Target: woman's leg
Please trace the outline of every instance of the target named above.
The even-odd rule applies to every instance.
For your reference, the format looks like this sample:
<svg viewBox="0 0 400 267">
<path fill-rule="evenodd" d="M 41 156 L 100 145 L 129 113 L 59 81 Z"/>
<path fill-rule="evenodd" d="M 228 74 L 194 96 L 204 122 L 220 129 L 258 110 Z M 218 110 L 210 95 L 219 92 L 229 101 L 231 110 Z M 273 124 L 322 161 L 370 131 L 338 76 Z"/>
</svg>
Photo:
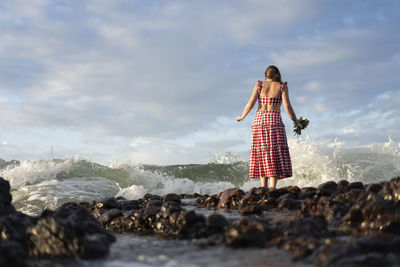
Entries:
<svg viewBox="0 0 400 267">
<path fill-rule="evenodd" d="M 261 185 L 263 187 L 267 187 L 268 179 L 268 177 L 260 177 Z"/>
<path fill-rule="evenodd" d="M 271 179 L 271 185 L 270 189 L 276 189 L 277 179 L 277 177 L 270 177 Z"/>
</svg>

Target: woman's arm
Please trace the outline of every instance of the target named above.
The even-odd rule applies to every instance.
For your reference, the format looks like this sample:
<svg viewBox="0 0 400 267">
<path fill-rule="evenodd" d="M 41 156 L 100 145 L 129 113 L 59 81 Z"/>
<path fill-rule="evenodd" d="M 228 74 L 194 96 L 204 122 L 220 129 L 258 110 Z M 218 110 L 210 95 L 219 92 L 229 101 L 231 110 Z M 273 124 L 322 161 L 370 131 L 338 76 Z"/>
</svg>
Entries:
<svg viewBox="0 0 400 267">
<path fill-rule="evenodd" d="M 283 102 L 285 111 L 295 124 L 297 127 L 301 129 L 302 127 L 300 123 L 298 121 L 296 115 L 292 106 L 290 102 L 289 96 L 288 89 L 287 85 L 285 84 L 282 94 Z"/>
<path fill-rule="evenodd" d="M 255 103 L 258 97 L 258 83 L 254 86 L 252 94 L 250 98 L 243 111 L 242 115 L 240 115 L 237 117 L 237 121 L 240 121 L 244 119 L 248 114 L 254 106 Z"/>
</svg>

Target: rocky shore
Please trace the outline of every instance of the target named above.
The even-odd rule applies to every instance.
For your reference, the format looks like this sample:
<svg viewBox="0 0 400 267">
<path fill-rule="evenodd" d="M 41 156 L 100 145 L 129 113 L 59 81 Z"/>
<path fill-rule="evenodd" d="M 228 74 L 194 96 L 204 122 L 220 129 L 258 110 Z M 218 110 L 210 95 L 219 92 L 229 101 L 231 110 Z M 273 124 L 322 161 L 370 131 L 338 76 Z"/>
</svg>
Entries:
<svg viewBox="0 0 400 267">
<path fill-rule="evenodd" d="M 36 259 L 83 258 L 98 258 L 106 256 L 110 246 L 115 239 L 112 233 L 133 233 L 143 235 L 156 235 L 162 238 L 194 239 L 199 247 L 223 245 L 235 248 L 256 247 L 266 248 L 273 247 L 290 251 L 294 261 L 301 261 L 320 266 L 393 266 L 400 263 L 400 176 L 387 181 L 371 184 L 342 180 L 338 182 L 331 181 L 321 184 L 317 187 L 304 187 L 290 186 L 272 190 L 264 188 L 253 188 L 247 192 L 237 188 L 232 188 L 211 196 L 207 195 L 169 194 L 162 196 L 147 194 L 142 199 L 128 200 L 120 197 L 90 202 L 67 202 L 54 211 L 44 210 L 41 215 L 34 217 L 18 212 L 11 204 L 10 188 L 7 181 L 0 177 L 0 266 L 35 266 Z M 203 209 L 209 211 L 210 215 L 204 215 Z"/>
</svg>

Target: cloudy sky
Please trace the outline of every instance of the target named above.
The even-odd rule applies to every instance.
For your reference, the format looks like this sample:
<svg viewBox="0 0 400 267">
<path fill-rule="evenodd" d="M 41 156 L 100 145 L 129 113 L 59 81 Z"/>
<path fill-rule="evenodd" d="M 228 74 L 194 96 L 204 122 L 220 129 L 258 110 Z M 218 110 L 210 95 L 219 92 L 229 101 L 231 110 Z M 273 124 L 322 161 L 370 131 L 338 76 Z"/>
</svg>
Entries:
<svg viewBox="0 0 400 267">
<path fill-rule="evenodd" d="M 232 152 L 248 159 L 251 126 L 254 110 L 240 124 L 234 120 L 241 113 L 257 80 L 262 79 L 266 67 L 271 64 L 277 65 L 288 84 L 292 104 L 298 116 L 307 116 L 312 123 L 305 132 L 309 139 L 330 143 L 334 140 L 348 146 L 360 146 L 387 141 L 390 136 L 395 142 L 400 142 L 400 1 L 267 1 L 259 0 L 237 1 L 198 1 L 176 0 L 165 1 L 101 0 L 74 1 L 42 0 L 3 0 L 0 4 L 0 159 L 47 159 L 52 145 L 55 157 L 83 156 L 99 162 L 114 160 L 163 164 L 208 162 L 213 152 Z M 292 123 L 286 114 L 282 113 L 289 138 L 292 138 Z"/>
</svg>

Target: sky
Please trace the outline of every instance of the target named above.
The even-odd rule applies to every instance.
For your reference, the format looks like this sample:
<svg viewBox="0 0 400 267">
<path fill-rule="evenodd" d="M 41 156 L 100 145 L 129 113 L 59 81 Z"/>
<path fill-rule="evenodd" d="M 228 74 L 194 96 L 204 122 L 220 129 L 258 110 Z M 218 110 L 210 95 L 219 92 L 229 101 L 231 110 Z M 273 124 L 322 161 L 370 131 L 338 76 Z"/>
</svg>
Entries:
<svg viewBox="0 0 400 267">
<path fill-rule="evenodd" d="M 16 159 L 47 159 L 52 146 L 55 158 L 82 157 L 98 162 L 127 161 L 137 163 L 168 164 L 207 163 L 214 153 L 232 152 L 248 160 L 252 121 L 255 114 L 255 109 L 241 122 L 236 122 L 236 116 L 241 114 L 257 80 L 264 79 L 265 68 L 272 64 L 279 67 L 283 80 L 288 81 L 290 99 L 298 117 L 305 116 L 311 121 L 301 137 L 329 144 L 335 142 L 344 146 L 363 146 L 374 143 L 385 143 L 389 138 L 400 143 L 400 1 L 316 1 L 207 0 L 199 1 L 175 0 L 164 1 L 104 0 L 69 1 L 47 0 L 1 0 L 0 6 L 0 158 L 7 160 Z M 293 139 L 292 122 L 282 109 L 282 114 L 288 137 Z"/>
</svg>

